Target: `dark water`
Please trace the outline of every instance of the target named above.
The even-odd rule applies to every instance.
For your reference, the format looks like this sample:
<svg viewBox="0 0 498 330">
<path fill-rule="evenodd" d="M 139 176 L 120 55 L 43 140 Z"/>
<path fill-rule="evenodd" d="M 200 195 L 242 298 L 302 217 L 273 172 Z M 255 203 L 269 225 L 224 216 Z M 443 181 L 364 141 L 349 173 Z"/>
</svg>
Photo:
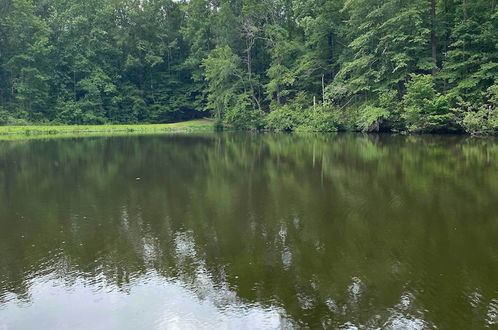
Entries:
<svg viewBox="0 0 498 330">
<path fill-rule="evenodd" d="M 36 141 L 0 142 L 0 329 L 270 329 L 274 328 L 385 329 L 489 329 L 498 327 L 498 140 L 432 136 L 404 137 L 400 136 L 324 135 L 308 136 L 234 133 L 230 134 L 144 136 L 60 139 Z"/>
</svg>

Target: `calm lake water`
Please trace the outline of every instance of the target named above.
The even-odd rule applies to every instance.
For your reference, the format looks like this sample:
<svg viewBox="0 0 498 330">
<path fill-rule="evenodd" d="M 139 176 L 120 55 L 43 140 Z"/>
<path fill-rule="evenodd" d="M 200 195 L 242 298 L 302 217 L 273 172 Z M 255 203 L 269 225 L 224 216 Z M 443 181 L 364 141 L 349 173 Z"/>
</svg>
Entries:
<svg viewBox="0 0 498 330">
<path fill-rule="evenodd" d="M 68 138 L 0 143 L 0 329 L 287 329 L 291 328 L 334 329 L 489 329 L 498 327 L 498 140 L 447 136 L 333 135 L 306 135 L 228 133 L 218 134 Z"/>
</svg>

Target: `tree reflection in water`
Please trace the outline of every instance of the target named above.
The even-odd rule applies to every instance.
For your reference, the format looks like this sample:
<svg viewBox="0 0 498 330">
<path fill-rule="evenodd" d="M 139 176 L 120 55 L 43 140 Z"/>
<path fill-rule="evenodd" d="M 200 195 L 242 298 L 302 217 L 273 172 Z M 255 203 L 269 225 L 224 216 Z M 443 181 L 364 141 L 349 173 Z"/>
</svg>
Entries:
<svg viewBox="0 0 498 330">
<path fill-rule="evenodd" d="M 207 327 L 271 327 L 394 328 L 480 328 L 497 324 L 498 224 L 498 145 L 494 139 L 475 139 L 448 136 L 328 135 L 306 135 L 226 133 L 222 134 L 117 137 L 9 142 L 0 143 L 0 325 L 67 325 L 68 320 L 108 328 L 132 327 L 138 319 L 152 326 Z"/>
</svg>

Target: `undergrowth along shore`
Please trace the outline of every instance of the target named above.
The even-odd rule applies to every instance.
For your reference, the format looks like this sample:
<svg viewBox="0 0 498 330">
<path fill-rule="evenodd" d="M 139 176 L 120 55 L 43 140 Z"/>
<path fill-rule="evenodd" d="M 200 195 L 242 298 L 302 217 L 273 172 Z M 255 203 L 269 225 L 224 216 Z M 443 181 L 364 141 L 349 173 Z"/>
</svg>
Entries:
<svg viewBox="0 0 498 330">
<path fill-rule="evenodd" d="M 0 126 L 0 141 L 11 141 L 52 138 L 57 137 L 64 137 L 68 138 L 79 137 L 104 136 L 148 135 L 167 133 L 194 133 L 211 132 L 225 130 L 231 131 L 235 130 L 269 132 L 319 133 L 356 132 L 363 132 L 359 129 L 323 129 L 310 129 L 298 127 L 294 129 L 282 128 L 267 128 L 251 129 L 238 127 L 227 123 L 222 123 L 213 119 L 205 118 L 180 122 L 164 124 L 137 124 L 115 125 L 36 125 L 14 126 Z M 441 132 L 437 134 L 450 134 L 480 136 L 489 136 L 495 134 L 486 134 L 459 132 Z M 409 135 L 417 132 L 398 131 L 392 131 L 388 133 L 395 134 Z M 364 130 L 363 133 L 369 133 Z"/>
</svg>

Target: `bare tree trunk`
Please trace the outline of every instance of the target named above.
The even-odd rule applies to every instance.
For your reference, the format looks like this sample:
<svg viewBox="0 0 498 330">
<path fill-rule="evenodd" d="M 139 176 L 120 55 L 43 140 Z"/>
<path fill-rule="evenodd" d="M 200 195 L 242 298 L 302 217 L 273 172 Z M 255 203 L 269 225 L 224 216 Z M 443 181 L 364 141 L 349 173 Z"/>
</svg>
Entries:
<svg viewBox="0 0 498 330">
<path fill-rule="evenodd" d="M 257 105 L 259 110 L 261 110 L 261 106 L 257 96 L 255 92 L 252 80 L 252 60 L 251 55 L 252 51 L 255 41 L 255 35 L 257 31 L 252 25 L 250 21 L 244 21 L 242 25 L 242 30 L 245 35 L 246 45 L 246 56 L 247 74 L 251 91 L 251 95 L 253 99 Z"/>
<path fill-rule="evenodd" d="M 438 67 L 437 64 L 437 46 L 436 25 L 436 0 L 431 0 L 431 13 L 432 25 L 431 34 L 432 56 L 433 65 L 432 74 L 436 75 Z"/>
<path fill-rule="evenodd" d="M 254 92 L 253 90 L 252 96 L 253 100 L 254 100 L 258 107 L 258 110 L 261 110 L 261 105 L 258 98 L 257 97 Z"/>
<path fill-rule="evenodd" d="M 326 103 L 325 102 L 325 83 L 324 76 L 322 73 L 322 104 Z"/>
<path fill-rule="evenodd" d="M 277 100 L 277 104 L 280 105 L 281 105 L 280 89 L 280 85 L 278 83 L 277 85 L 277 95 L 276 93 Z M 277 61 L 279 68 L 281 64 L 281 57 L 278 57 L 278 63 Z"/>
<path fill-rule="evenodd" d="M 75 103 L 76 101 L 76 96 L 77 98 L 76 91 L 76 74 L 74 68 L 73 71 L 73 95 Z"/>
<path fill-rule="evenodd" d="M 252 67 L 251 60 L 252 62 L 251 56 L 253 41 L 251 40 L 247 40 L 246 43 L 246 57 L 247 67 L 247 71 L 249 78 L 250 79 L 252 75 Z"/>
</svg>

